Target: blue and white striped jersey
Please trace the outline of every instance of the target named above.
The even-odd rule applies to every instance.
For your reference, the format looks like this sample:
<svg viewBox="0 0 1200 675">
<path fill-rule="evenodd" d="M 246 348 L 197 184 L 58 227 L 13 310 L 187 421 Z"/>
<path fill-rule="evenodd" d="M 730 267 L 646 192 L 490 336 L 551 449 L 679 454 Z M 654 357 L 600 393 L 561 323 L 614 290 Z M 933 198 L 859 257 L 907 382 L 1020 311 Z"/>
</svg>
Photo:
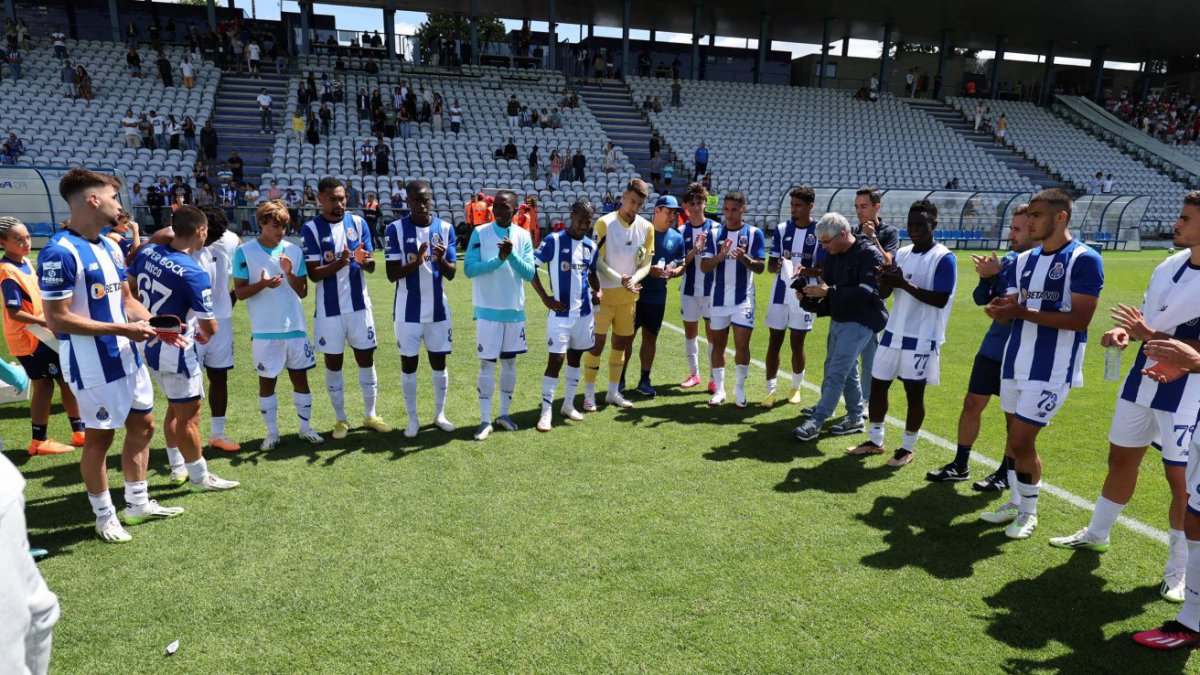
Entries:
<svg viewBox="0 0 1200 675">
<path fill-rule="evenodd" d="M 182 349 L 155 339 L 144 344 L 143 351 L 148 367 L 161 372 L 195 375 L 200 369 L 198 354 L 194 340 L 199 319 L 214 319 L 211 279 L 209 275 L 192 256 L 167 246 L 150 244 L 139 251 L 130 269 L 142 304 L 154 315 L 169 315 L 177 317 L 184 323 L 184 335 L 193 340 L 188 347 Z"/>
<path fill-rule="evenodd" d="M 418 226 L 407 216 L 388 225 L 385 235 L 385 256 L 387 261 L 398 261 L 406 264 L 415 260 L 420 246 L 426 243 L 427 249 L 423 261 L 416 271 L 397 281 L 393 309 L 393 320 L 408 323 L 425 323 L 445 321 L 451 317 L 443 286 L 444 280 L 440 267 L 432 260 L 432 249 L 436 244 L 446 247 L 445 259 L 451 263 L 456 261 L 456 243 L 453 225 L 434 217 L 427 227 Z"/>
<path fill-rule="evenodd" d="M 303 229 L 303 250 L 309 267 L 331 263 L 341 256 L 344 250 L 354 251 L 361 243 L 367 251 L 373 251 L 370 229 L 362 218 L 347 212 L 340 222 L 330 223 L 321 214 L 305 223 Z M 371 308 L 370 298 L 367 291 L 365 275 L 359 264 L 351 258 L 350 263 L 334 275 L 316 283 L 316 317 L 321 318 L 337 316 Z"/>
<path fill-rule="evenodd" d="M 1159 383 L 1141 374 L 1143 369 L 1154 363 L 1148 362 L 1143 343 L 1139 347 L 1136 357 L 1120 391 L 1120 398 L 1149 408 L 1173 413 L 1180 412 L 1200 411 L 1200 375 L 1190 374 L 1170 383 Z M 1181 261 L 1168 260 L 1155 270 L 1142 307 L 1143 312 L 1148 318 L 1152 312 L 1165 310 L 1168 304 L 1187 303 L 1195 305 L 1196 298 L 1176 292 L 1179 287 L 1200 277 L 1200 267 L 1194 267 L 1186 257 Z M 1172 328 L 1163 330 L 1178 338 L 1194 340 L 1200 339 L 1200 318 L 1193 318 Z M 1159 288 L 1163 289 L 1154 298 L 1150 295 Z M 1156 307 L 1148 306 L 1152 301 Z M 1200 308 L 1195 313 L 1200 316 Z"/>
<path fill-rule="evenodd" d="M 554 298 L 566 306 L 568 310 L 553 313 L 559 317 L 573 317 L 588 316 L 592 313 L 591 294 L 588 278 L 589 272 L 595 272 L 597 263 L 597 244 L 587 236 L 577 240 L 571 237 L 566 230 L 551 233 L 545 237 L 534 254 L 535 264 L 546 266 L 550 282 L 550 291 Z"/>
<path fill-rule="evenodd" d="M 705 274 L 700 269 L 701 253 L 694 258 L 692 263 L 686 267 L 682 279 L 681 294 L 685 296 L 698 297 L 709 297 L 712 291 L 713 277 L 713 272 Z M 702 226 L 693 226 L 689 219 L 680 230 L 684 240 L 684 255 L 696 246 L 696 238 L 703 231 L 707 237 L 711 238 L 713 231 L 720 226 L 708 218 Z"/>
<path fill-rule="evenodd" d="M 728 257 L 719 263 L 713 272 L 714 281 L 712 292 L 712 308 L 737 307 L 753 302 L 754 297 L 753 274 L 744 264 Z M 723 226 L 718 226 L 711 232 L 702 258 L 714 258 L 726 240 L 733 240 L 733 248 L 744 248 L 749 257 L 762 260 L 766 255 L 764 234 L 760 229 L 749 224 L 743 224 L 738 230 L 730 230 Z"/>
<path fill-rule="evenodd" d="M 824 250 L 819 246 L 815 233 L 816 220 L 812 219 L 806 227 L 799 227 L 790 219 L 784 223 L 780 223 L 773 232 L 770 253 L 770 258 L 791 262 L 790 266 L 793 270 L 798 267 L 811 268 L 824 259 Z M 773 287 L 771 297 L 771 304 L 786 304 L 789 294 L 794 298 L 794 292 L 791 288 L 792 278 L 784 278 L 785 274 L 790 274 L 789 265 L 782 265 Z M 809 278 L 813 285 L 820 281 L 815 278 Z"/>
</svg>

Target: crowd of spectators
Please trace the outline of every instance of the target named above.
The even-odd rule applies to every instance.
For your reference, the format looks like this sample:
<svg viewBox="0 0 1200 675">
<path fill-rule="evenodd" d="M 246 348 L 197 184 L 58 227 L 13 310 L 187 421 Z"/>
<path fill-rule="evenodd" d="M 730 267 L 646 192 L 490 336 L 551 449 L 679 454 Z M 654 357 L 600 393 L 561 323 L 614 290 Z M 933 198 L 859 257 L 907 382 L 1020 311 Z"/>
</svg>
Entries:
<svg viewBox="0 0 1200 675">
<path fill-rule="evenodd" d="M 1167 144 L 1179 145 L 1195 143 L 1200 139 L 1200 114 L 1196 97 L 1182 92 L 1151 91 L 1142 101 L 1135 100 L 1127 89 L 1123 89 L 1118 93 L 1106 92 L 1105 108 L 1134 127 Z"/>
</svg>

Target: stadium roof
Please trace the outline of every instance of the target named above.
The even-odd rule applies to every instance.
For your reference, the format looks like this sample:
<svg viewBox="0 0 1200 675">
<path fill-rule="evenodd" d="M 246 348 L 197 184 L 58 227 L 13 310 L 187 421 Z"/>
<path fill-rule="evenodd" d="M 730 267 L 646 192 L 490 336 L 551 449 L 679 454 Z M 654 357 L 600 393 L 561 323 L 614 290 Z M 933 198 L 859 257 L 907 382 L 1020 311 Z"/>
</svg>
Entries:
<svg viewBox="0 0 1200 675">
<path fill-rule="evenodd" d="M 1160 56 L 1195 54 L 1200 47 L 1195 36 L 1200 20 L 1200 3 L 1195 0 L 1156 0 L 1146 4 L 1124 0 L 1010 0 L 1006 2 L 949 0 L 801 0 L 706 0 L 698 4 L 692 0 L 631 1 L 631 28 L 691 34 L 695 4 L 703 6 L 701 26 L 705 35 L 757 39 L 763 12 L 770 16 L 771 40 L 821 44 L 824 18 L 832 18 L 831 39 L 852 38 L 882 41 L 885 23 L 893 23 L 893 40 L 939 45 L 943 28 L 952 30 L 954 46 L 987 50 L 994 49 L 998 33 L 1006 36 L 1006 51 L 1036 54 L 1044 53 L 1049 40 L 1056 39 L 1056 55 L 1090 59 L 1098 46 L 1107 46 L 1106 60 L 1138 62 L 1150 51 Z M 556 0 L 557 22 L 621 28 L 623 5 L 621 0 Z M 477 0 L 479 13 L 499 18 L 547 20 L 551 0 Z M 428 0 L 322 0 L 322 4 L 334 4 L 383 8 L 385 3 L 396 10 L 469 12 L 471 0 L 445 0 L 434 7 Z"/>
</svg>

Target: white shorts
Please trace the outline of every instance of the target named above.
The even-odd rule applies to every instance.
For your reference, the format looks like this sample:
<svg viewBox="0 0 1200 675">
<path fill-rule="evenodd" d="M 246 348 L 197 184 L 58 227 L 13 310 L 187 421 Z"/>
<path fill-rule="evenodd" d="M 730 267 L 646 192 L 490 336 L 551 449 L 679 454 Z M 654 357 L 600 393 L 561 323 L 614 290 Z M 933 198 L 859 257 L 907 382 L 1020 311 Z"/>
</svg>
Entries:
<svg viewBox="0 0 1200 675">
<path fill-rule="evenodd" d="M 197 343 L 197 352 L 200 364 L 205 368 L 217 370 L 228 370 L 234 367 L 234 344 L 232 318 L 217 319 L 217 330 L 205 345 Z"/>
<path fill-rule="evenodd" d="M 497 322 L 484 319 L 476 319 L 477 343 L 477 354 L 479 359 L 492 360 L 500 358 L 509 358 L 527 351 L 525 332 L 525 322 Z"/>
<path fill-rule="evenodd" d="M 880 345 L 876 348 L 871 373 L 871 378 L 883 381 L 896 380 L 924 382 L 928 385 L 940 385 L 940 355 L 938 351 L 921 352 Z"/>
<path fill-rule="evenodd" d="M 152 377 L 169 402 L 181 403 L 204 399 L 204 391 L 203 384 L 204 380 L 202 370 L 198 369 L 194 375 L 189 375 L 178 373 L 151 370 Z"/>
<path fill-rule="evenodd" d="M 1115 407 L 1109 434 L 1109 442 L 1119 446 L 1135 448 L 1153 445 L 1161 450 L 1164 464 L 1176 466 L 1186 466 L 1197 417 L 1195 410 L 1175 412 L 1160 411 L 1119 398 Z"/>
<path fill-rule="evenodd" d="M 355 351 L 371 350 L 377 347 L 373 315 L 368 309 L 332 317 L 314 318 L 314 339 L 316 351 L 323 354 L 344 354 L 346 342 Z"/>
<path fill-rule="evenodd" d="M 143 364 L 137 371 L 113 382 L 85 389 L 76 389 L 72 383 L 71 388 L 77 399 L 81 418 L 86 428 L 108 430 L 120 429 L 125 426 L 127 417 L 132 413 L 148 413 L 153 411 L 154 393 L 150 372 Z"/>
<path fill-rule="evenodd" d="M 569 350 L 580 351 L 590 350 L 595 344 L 594 326 L 595 326 L 594 316 L 590 314 L 586 316 L 574 317 L 558 317 L 553 315 L 547 316 L 547 348 L 549 353 L 556 354 L 563 354 Z"/>
<path fill-rule="evenodd" d="M 680 295 L 680 305 L 681 317 L 683 321 L 691 323 L 710 318 L 711 314 L 711 296 L 698 296 Z"/>
<path fill-rule="evenodd" d="M 256 371 L 259 376 L 272 379 L 277 378 L 285 366 L 288 370 L 295 371 L 307 370 L 315 367 L 316 363 L 313 349 L 307 338 L 298 337 L 283 339 L 252 339 L 252 352 Z"/>
<path fill-rule="evenodd" d="M 751 301 L 738 306 L 726 307 L 712 307 L 709 328 L 713 330 L 725 330 L 731 325 L 746 328 L 753 329 L 755 321 L 755 301 Z"/>
<path fill-rule="evenodd" d="M 1186 484 L 1188 488 L 1188 509 L 1192 514 L 1200 515 L 1200 435 L 1193 435 L 1189 450 L 1189 454 L 1185 476 Z"/>
<path fill-rule="evenodd" d="M 1029 424 L 1041 427 L 1046 426 L 1060 410 L 1070 390 L 1069 384 L 1053 384 L 1045 382 L 1021 381 L 1010 379 L 1001 379 L 1000 401 L 1002 410 Z"/>
<path fill-rule="evenodd" d="M 394 323 L 394 333 L 401 356 L 408 357 L 419 356 L 420 347 L 423 342 L 428 353 L 432 354 L 449 355 L 452 350 L 452 322 L 448 319 L 443 321 L 423 323 L 398 321 Z"/>
<path fill-rule="evenodd" d="M 773 303 L 769 305 L 766 317 L 766 324 L 769 329 L 776 330 L 782 330 L 789 329 L 797 331 L 811 331 L 815 318 L 815 314 L 803 310 L 797 304 L 787 303 L 778 304 Z"/>
</svg>

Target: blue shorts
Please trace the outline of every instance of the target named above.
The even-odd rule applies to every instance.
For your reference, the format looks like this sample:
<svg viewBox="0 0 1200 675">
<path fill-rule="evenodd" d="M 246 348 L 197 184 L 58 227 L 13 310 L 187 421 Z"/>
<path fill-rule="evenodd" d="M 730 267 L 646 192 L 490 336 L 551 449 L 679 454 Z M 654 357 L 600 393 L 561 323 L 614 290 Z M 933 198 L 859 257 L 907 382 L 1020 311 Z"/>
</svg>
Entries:
<svg viewBox="0 0 1200 675">
<path fill-rule="evenodd" d="M 59 361 L 59 354 L 45 344 L 40 342 L 35 351 L 28 355 L 16 357 L 30 380 L 49 379 L 56 379 L 62 376 Z"/>
<path fill-rule="evenodd" d="M 977 353 L 975 358 L 968 385 L 968 393 L 985 396 L 998 396 L 1000 392 L 1002 362 Z"/>
</svg>

